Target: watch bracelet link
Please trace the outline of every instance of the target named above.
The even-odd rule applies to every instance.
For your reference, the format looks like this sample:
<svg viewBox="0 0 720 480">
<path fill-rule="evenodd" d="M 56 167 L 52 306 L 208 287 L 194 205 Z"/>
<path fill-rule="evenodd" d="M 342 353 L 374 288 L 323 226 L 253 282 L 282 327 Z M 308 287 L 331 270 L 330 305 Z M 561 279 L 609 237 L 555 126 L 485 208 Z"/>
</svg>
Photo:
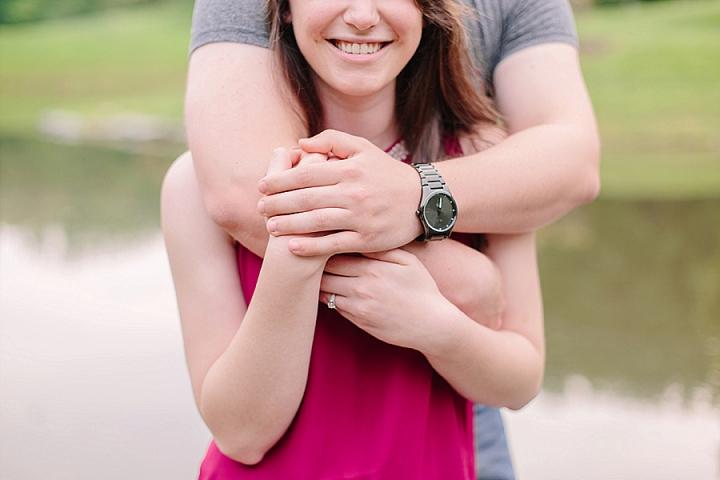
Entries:
<svg viewBox="0 0 720 480">
<path fill-rule="evenodd" d="M 415 241 L 437 240 L 449 237 L 451 231 L 444 233 L 434 235 L 430 234 L 430 228 L 425 222 L 421 211 L 426 200 L 436 191 L 442 191 L 451 196 L 450 192 L 446 185 L 445 181 L 435 167 L 435 166 L 429 163 L 410 163 L 416 169 L 419 175 L 421 182 L 422 195 L 419 207 L 417 213 L 423 227 L 423 233 Z"/>
<path fill-rule="evenodd" d="M 431 190 L 446 190 L 446 185 L 442 177 L 434 166 L 434 165 L 427 163 L 413 163 L 412 165 L 419 173 L 421 180 L 421 184 L 423 188 L 427 187 Z"/>
</svg>

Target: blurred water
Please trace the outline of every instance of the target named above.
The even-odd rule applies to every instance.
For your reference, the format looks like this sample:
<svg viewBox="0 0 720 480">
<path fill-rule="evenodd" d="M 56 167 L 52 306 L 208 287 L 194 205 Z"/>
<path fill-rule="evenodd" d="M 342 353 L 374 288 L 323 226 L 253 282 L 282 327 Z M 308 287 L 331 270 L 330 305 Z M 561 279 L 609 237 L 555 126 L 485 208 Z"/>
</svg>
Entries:
<svg viewBox="0 0 720 480">
<path fill-rule="evenodd" d="M 195 410 L 185 368 L 172 285 L 161 238 L 158 234 L 141 242 L 89 252 L 71 261 L 63 258 L 63 244 L 56 229 L 40 245 L 27 238 L 27 231 L 3 224 L 0 232 L 0 479 L 136 479 L 192 479 L 195 475 L 201 453 L 208 440 L 208 433 Z"/>
<path fill-rule="evenodd" d="M 0 149 L 0 479 L 194 478 L 210 437 L 194 407 L 185 366 L 172 284 L 157 221 L 159 181 L 172 156 L 2 141 Z M 720 198 L 669 202 L 649 201 L 624 202 L 604 200 L 580 209 L 539 234 L 539 250 L 546 310 L 548 361 L 546 385 L 540 396 L 520 412 L 504 412 L 519 479 L 720 479 Z"/>
</svg>

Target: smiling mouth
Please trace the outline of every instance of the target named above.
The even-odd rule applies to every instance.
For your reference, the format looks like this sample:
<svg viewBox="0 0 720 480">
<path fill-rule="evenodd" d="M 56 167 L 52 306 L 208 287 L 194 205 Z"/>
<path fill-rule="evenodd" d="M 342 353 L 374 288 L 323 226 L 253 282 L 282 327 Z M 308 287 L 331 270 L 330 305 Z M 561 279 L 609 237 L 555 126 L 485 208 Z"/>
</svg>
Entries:
<svg viewBox="0 0 720 480">
<path fill-rule="evenodd" d="M 382 42 L 360 43 L 347 42 L 340 40 L 331 40 L 330 42 L 337 48 L 345 53 L 362 55 L 367 54 L 372 54 L 377 52 L 390 42 Z"/>
</svg>

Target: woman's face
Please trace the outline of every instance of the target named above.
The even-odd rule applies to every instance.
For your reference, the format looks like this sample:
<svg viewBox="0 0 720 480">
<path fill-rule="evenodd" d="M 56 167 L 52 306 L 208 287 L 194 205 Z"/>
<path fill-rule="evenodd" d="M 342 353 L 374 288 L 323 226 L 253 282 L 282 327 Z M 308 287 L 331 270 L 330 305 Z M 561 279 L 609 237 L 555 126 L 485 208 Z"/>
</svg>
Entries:
<svg viewBox="0 0 720 480">
<path fill-rule="evenodd" d="M 315 73 L 316 83 L 319 93 L 339 94 L 356 97 L 368 96 L 389 88 L 394 89 L 395 79 L 417 50 L 422 33 L 423 15 L 413 0 L 289 0 L 291 16 L 287 20 L 292 22 L 296 40 L 301 52 Z"/>
</svg>

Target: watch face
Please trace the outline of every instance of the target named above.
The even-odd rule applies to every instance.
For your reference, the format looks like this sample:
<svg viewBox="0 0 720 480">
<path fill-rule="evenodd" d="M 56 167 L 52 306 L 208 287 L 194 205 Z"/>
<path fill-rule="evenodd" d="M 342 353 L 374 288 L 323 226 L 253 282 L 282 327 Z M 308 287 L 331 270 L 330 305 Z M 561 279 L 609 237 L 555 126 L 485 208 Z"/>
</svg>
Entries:
<svg viewBox="0 0 720 480">
<path fill-rule="evenodd" d="M 438 232 L 444 232 L 452 228 L 457 218 L 457 207 L 453 198 L 445 192 L 438 192 L 431 195 L 428 200 L 424 209 L 424 215 L 426 223 L 431 230 Z"/>
</svg>

